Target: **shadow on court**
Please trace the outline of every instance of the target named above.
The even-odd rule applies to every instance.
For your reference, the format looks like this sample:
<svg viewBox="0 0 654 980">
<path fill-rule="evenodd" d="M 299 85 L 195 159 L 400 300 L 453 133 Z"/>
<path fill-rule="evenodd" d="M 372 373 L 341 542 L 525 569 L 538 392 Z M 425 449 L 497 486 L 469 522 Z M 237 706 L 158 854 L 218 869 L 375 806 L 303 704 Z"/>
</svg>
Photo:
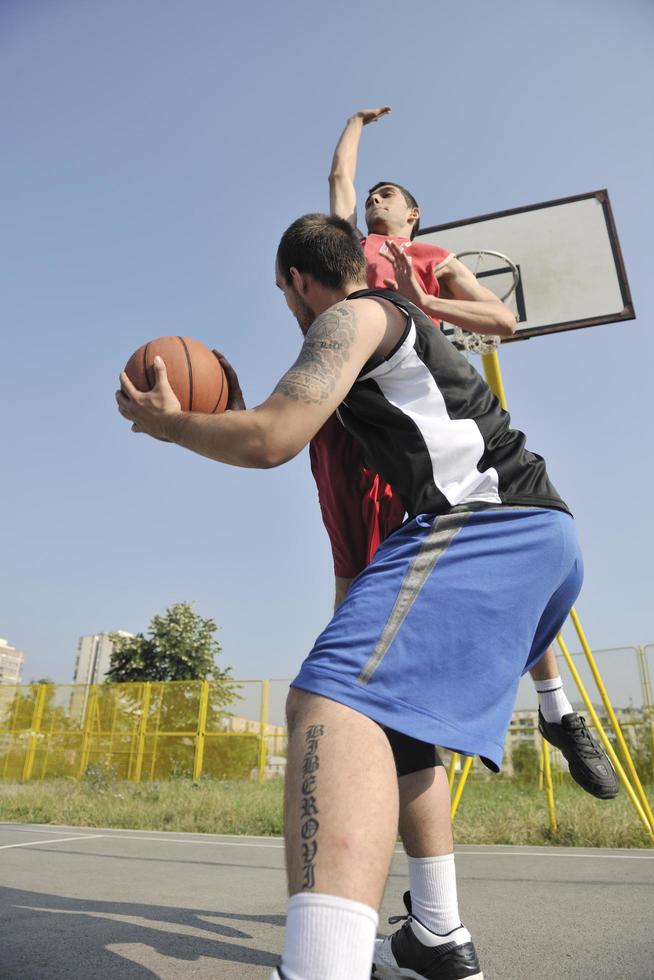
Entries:
<svg viewBox="0 0 654 980">
<path fill-rule="evenodd" d="M 7 980 L 57 980 L 65 978 L 97 977 L 105 980 L 139 980 L 195 976 L 198 962 L 202 962 L 202 976 L 210 976 L 210 960 L 215 963 L 215 978 L 225 976 L 221 966 L 227 963 L 272 968 L 278 961 L 278 953 L 247 945 L 256 939 L 251 927 L 266 925 L 284 928 L 284 915 L 251 915 L 211 910 L 168 907 L 146 904 L 81 900 L 12 888 L 0 888 L 0 916 L 3 922 L 3 937 L 0 955 L 0 977 Z M 137 960 L 155 961 L 152 969 Z"/>
<path fill-rule="evenodd" d="M 279 839 L 0 824 L 0 913 L 3 929 L 0 945 L 0 980 L 262 980 L 267 980 L 282 947 L 287 893 L 283 845 Z M 651 954 L 654 853 L 647 850 L 471 846 L 457 848 L 459 895 L 464 922 L 472 929 L 487 980 L 644 980 L 653 976 Z M 406 860 L 398 847 L 394 856 L 380 916 L 380 932 L 389 931 L 388 917 L 402 913 L 402 893 L 408 886 Z"/>
</svg>

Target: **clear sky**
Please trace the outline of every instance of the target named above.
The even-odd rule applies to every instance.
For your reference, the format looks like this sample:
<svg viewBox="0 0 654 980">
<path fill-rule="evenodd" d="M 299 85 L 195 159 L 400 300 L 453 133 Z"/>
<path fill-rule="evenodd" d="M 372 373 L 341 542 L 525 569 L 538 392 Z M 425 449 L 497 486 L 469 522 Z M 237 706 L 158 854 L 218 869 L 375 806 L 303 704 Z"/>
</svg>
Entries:
<svg viewBox="0 0 654 980">
<path fill-rule="evenodd" d="M 184 333 L 220 347 L 238 368 L 248 405 L 264 400 L 295 356 L 301 337 L 273 281 L 273 258 L 281 232 L 298 214 L 326 208 L 331 151 L 348 115 L 358 108 L 390 103 L 394 113 L 363 132 L 358 185 L 362 194 L 379 177 L 407 184 L 421 203 L 424 226 L 608 187 L 638 320 L 532 340 L 502 349 L 501 361 L 513 422 L 528 433 L 528 446 L 546 456 L 555 483 L 576 514 L 588 571 L 578 609 L 592 644 L 603 647 L 654 642 L 652 544 L 654 467 L 651 436 L 653 81 L 654 6 L 647 0 L 567 0 L 371 3 L 243 2 L 235 6 L 214 0 L 3 0 L 0 4 L 0 184 L 1 438 L 2 498 L 0 634 L 27 653 L 26 676 L 71 680 L 79 635 L 114 629 L 145 630 L 152 615 L 183 599 L 220 624 L 225 660 L 239 677 L 291 677 L 329 615 L 332 597 L 331 560 L 305 452 L 285 467 L 265 472 L 231 469 L 131 433 L 113 403 L 118 373 L 133 350 L 156 335 Z M 620 663 L 607 663 L 607 679 L 618 685 Z"/>
</svg>

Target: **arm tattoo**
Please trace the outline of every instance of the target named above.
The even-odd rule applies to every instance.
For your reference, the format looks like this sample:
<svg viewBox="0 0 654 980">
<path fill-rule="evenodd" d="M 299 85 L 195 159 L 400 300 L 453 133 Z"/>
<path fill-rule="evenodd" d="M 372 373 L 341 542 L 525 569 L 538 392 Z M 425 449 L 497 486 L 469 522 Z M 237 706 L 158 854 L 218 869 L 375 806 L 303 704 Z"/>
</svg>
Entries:
<svg viewBox="0 0 654 980">
<path fill-rule="evenodd" d="M 319 761 L 318 748 L 320 739 L 325 733 L 325 727 L 321 724 L 309 726 L 305 732 L 305 754 L 302 761 L 302 792 L 300 818 L 301 822 L 300 830 L 302 857 L 303 889 L 313 889 L 316 883 L 315 862 L 318 850 L 319 810 L 316 797 L 317 785 L 317 773 L 319 769 Z"/>
<path fill-rule="evenodd" d="M 301 351 L 296 361 L 277 384 L 275 391 L 293 400 L 311 404 L 321 404 L 327 399 L 334 389 L 345 363 L 349 360 L 352 345 L 356 336 L 356 315 L 350 303 L 340 303 L 319 316 L 308 331 Z"/>
</svg>

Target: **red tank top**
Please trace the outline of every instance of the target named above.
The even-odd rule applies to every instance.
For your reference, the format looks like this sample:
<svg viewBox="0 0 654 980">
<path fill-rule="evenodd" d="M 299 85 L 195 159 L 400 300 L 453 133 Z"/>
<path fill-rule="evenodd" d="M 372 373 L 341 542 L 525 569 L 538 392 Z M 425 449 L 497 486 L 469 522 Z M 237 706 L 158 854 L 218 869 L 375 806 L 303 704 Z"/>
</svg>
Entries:
<svg viewBox="0 0 654 980">
<path fill-rule="evenodd" d="M 394 279 L 394 269 L 388 257 L 387 242 L 391 241 L 397 243 L 407 255 L 411 256 L 414 273 L 427 294 L 434 296 L 439 296 L 439 284 L 434 272 L 435 267 L 451 254 L 447 251 L 431 244 L 413 241 L 400 237 L 371 234 L 361 241 L 367 264 L 368 288 L 385 288 L 384 279 Z M 440 328 L 440 322 L 436 317 L 430 316 L 434 323 Z"/>
</svg>

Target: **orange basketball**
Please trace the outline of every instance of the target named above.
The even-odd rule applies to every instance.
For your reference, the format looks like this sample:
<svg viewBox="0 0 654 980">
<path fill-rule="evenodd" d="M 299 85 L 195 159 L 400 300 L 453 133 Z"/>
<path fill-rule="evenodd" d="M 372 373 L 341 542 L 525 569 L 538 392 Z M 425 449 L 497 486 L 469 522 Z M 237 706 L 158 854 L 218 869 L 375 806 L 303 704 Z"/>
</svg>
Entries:
<svg viewBox="0 0 654 980">
<path fill-rule="evenodd" d="M 165 363 L 169 382 L 180 402 L 182 410 L 213 414 L 225 411 L 228 398 L 228 384 L 223 368 L 211 350 L 200 341 L 182 336 L 166 336 L 152 340 L 141 347 L 131 356 L 125 367 L 125 371 L 135 387 L 141 391 L 148 391 L 154 386 L 155 376 L 153 364 L 155 356 L 159 355 Z"/>
</svg>

